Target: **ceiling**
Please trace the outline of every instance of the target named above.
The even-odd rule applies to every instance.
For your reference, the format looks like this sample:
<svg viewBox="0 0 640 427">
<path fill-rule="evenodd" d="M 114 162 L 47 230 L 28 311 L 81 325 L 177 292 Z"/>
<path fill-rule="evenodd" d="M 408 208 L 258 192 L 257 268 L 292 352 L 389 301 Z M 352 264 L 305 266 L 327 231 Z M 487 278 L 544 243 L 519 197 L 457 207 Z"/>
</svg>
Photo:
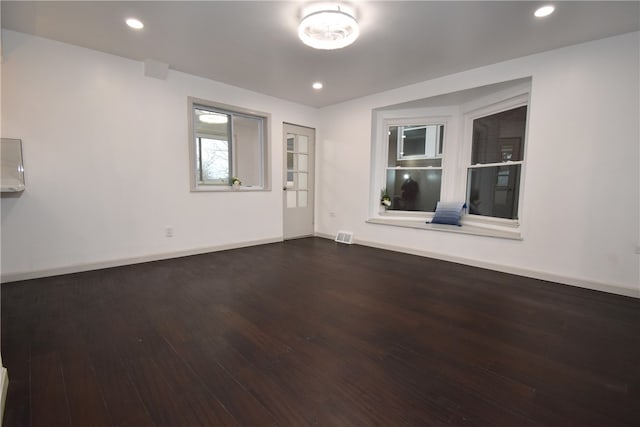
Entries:
<svg viewBox="0 0 640 427">
<path fill-rule="evenodd" d="M 534 18 L 533 11 L 544 2 L 511 1 L 486 2 L 376 1 L 354 1 L 362 34 L 353 45 L 337 51 L 318 51 L 304 45 L 297 37 L 297 26 L 303 1 L 285 2 L 263 1 L 210 1 L 188 2 L 155 1 L 127 2 L 108 1 L 36 2 L 3 0 L 1 4 L 2 28 L 40 36 L 140 61 L 150 59 L 170 64 L 170 68 L 314 107 L 321 107 L 461 71 L 555 48 L 639 30 L 640 26 L 640 2 L 582 1 L 555 2 L 557 12 L 546 18 Z M 125 26 L 124 19 L 133 15 L 145 23 L 144 29 L 135 31 Z M 325 88 L 318 92 L 310 86 L 314 81 L 322 81 Z"/>
</svg>

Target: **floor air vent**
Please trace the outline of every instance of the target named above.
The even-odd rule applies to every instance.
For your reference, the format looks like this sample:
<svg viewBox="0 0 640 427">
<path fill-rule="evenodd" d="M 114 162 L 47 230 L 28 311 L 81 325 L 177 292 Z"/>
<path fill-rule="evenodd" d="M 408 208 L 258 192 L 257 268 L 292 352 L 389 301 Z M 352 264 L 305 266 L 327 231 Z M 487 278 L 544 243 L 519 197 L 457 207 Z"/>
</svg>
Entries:
<svg viewBox="0 0 640 427">
<path fill-rule="evenodd" d="M 350 244 L 352 244 L 353 240 L 353 234 L 352 232 L 342 231 L 338 231 L 335 241 L 339 243 Z"/>
</svg>

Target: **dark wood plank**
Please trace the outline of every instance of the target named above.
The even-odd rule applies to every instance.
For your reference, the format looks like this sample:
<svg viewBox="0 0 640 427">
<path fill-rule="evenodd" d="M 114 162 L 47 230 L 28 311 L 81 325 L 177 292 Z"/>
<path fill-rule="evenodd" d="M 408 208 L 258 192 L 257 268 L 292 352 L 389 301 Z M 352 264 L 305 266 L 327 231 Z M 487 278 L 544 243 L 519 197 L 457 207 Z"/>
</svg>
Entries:
<svg viewBox="0 0 640 427">
<path fill-rule="evenodd" d="M 42 426 L 72 426 L 71 421 L 68 398 L 65 384 L 65 380 L 58 355 L 54 353 L 49 353 L 31 358 L 30 370 L 31 384 L 30 389 L 31 399 L 30 403 L 31 407 L 31 425 L 35 427 Z"/>
<path fill-rule="evenodd" d="M 309 238 L 261 246 L 2 285 L 2 350 L 10 381 L 3 426 L 208 426 L 213 425 L 274 426 L 510 425 L 615 426 L 640 425 L 640 339 L 640 300 L 367 247 L 339 245 L 325 239 Z"/>
<path fill-rule="evenodd" d="M 68 396 L 71 420 L 73 425 L 80 426 L 92 426 L 96 427 L 109 426 L 111 423 L 108 416 L 106 406 L 98 381 L 95 370 L 86 357 L 75 357 L 64 360 L 61 364 Z"/>
</svg>

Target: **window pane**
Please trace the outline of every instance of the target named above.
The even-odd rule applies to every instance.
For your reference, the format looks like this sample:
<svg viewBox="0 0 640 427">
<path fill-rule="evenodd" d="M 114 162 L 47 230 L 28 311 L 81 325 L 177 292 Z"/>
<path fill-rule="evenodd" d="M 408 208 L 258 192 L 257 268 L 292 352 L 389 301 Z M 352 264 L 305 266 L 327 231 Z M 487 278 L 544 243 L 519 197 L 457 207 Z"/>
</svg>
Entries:
<svg viewBox="0 0 640 427">
<path fill-rule="evenodd" d="M 421 127 L 423 128 L 409 129 L 405 128 L 402 136 L 403 142 L 403 149 L 400 157 L 420 155 L 425 155 L 426 151 L 426 127 Z"/>
<path fill-rule="evenodd" d="M 475 164 L 498 163 L 506 161 L 519 161 L 523 160 L 523 148 L 526 125 L 526 120 L 527 106 L 517 108 L 477 119 L 473 121 L 472 159 L 471 164 Z"/>
<path fill-rule="evenodd" d="M 198 154 L 200 179 L 202 182 L 219 183 L 228 183 L 229 179 L 229 147 L 227 141 L 204 138 L 198 138 L 199 147 L 198 148 Z"/>
<path fill-rule="evenodd" d="M 441 182 L 442 170 L 387 170 L 386 188 L 391 198 L 392 204 L 389 209 L 394 210 L 420 211 L 431 212 L 435 211 L 436 204 L 440 199 Z"/>
<path fill-rule="evenodd" d="M 521 165 L 517 165 L 470 168 L 468 175 L 468 203 L 469 213 L 479 215 L 511 219 L 517 219 L 519 192 L 519 188 Z"/>
<path fill-rule="evenodd" d="M 235 170 L 233 174 L 241 179 L 244 185 L 255 186 L 263 186 L 262 153 L 262 120 L 258 118 L 242 116 L 243 115 L 233 115 L 233 135 L 234 141 L 233 148 L 234 166 Z"/>
</svg>

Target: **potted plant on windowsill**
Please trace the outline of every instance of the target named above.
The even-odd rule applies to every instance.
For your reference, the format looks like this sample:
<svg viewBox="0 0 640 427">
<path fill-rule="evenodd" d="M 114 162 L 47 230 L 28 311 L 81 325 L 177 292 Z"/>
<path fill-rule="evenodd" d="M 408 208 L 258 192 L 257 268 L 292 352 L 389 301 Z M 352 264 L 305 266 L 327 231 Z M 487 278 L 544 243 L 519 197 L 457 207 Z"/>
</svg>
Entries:
<svg viewBox="0 0 640 427">
<path fill-rule="evenodd" d="M 391 199 L 385 187 L 381 190 L 380 203 L 380 213 L 384 213 L 391 205 Z"/>
<path fill-rule="evenodd" d="M 234 190 L 238 190 L 242 184 L 242 182 L 239 177 L 234 176 L 231 180 L 232 189 Z"/>
</svg>

